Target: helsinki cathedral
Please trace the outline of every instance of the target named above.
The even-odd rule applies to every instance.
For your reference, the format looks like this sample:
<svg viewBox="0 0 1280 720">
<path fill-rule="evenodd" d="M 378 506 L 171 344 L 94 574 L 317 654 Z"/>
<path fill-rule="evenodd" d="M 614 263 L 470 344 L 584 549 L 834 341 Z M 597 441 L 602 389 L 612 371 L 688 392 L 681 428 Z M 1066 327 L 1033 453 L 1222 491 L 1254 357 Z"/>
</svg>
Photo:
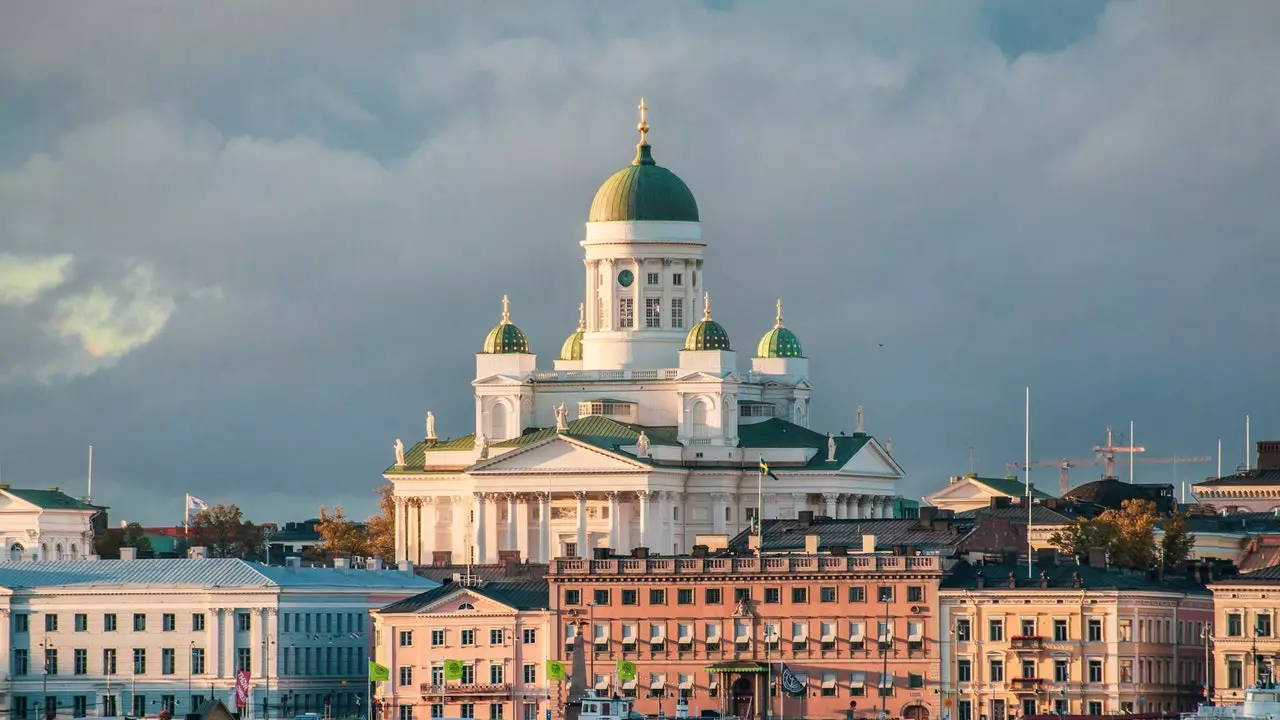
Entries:
<svg viewBox="0 0 1280 720">
<path fill-rule="evenodd" d="M 656 163 L 642 99 L 635 159 L 602 182 L 591 203 L 583 237 L 584 293 L 577 327 L 563 342 L 551 369 L 540 365 L 505 296 L 499 320 L 476 353 L 474 432 L 453 440 L 436 437 L 434 416 L 428 412 L 425 437 L 408 449 L 397 439 L 395 463 L 383 473 L 395 490 L 397 559 L 422 564 L 496 563 L 511 558 L 543 563 L 554 557 L 592 557 L 594 548 L 608 548 L 621 555 L 641 546 L 656 554 L 689 552 L 699 536 L 731 536 L 750 527 L 762 495 L 764 518 L 795 518 L 802 509 L 833 518 L 891 518 L 896 485 L 904 474 L 887 449 L 863 431 L 861 409 L 853 435 L 811 430 L 809 361 L 796 334 L 784 324 L 781 301 L 750 356 L 749 368 L 740 367 L 729 332 L 714 319 L 708 289 L 716 273 L 704 265 L 705 246 L 694 194 L 676 174 Z M 760 480 L 762 463 L 772 475 Z"/>
</svg>

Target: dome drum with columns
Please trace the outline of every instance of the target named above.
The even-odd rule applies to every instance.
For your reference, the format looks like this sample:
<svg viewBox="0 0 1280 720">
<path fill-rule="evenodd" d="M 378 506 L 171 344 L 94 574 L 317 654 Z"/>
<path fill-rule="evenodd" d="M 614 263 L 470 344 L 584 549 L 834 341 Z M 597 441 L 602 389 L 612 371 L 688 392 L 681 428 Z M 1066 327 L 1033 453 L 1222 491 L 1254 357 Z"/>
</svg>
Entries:
<svg viewBox="0 0 1280 720">
<path fill-rule="evenodd" d="M 441 441 L 429 413 L 425 438 L 405 451 L 398 441 L 396 463 L 385 472 L 397 499 L 397 557 L 415 562 L 494 562 L 511 553 L 536 562 L 563 555 L 589 556 L 592 548 L 607 547 L 621 554 L 642 546 L 659 553 L 688 552 L 696 535 L 732 535 L 748 527 L 759 503 L 759 469 L 762 458 L 779 480 L 765 479 L 763 516 L 785 518 L 807 509 L 834 517 L 889 517 L 902 471 L 885 448 L 859 426 L 854 434 L 834 436 L 809 429 L 809 366 L 796 333 L 783 325 L 781 300 L 777 301 L 775 322 L 759 341 L 748 371 L 740 371 L 727 330 L 712 317 L 697 204 L 687 185 L 656 162 L 648 138 L 647 106 L 642 100 L 636 160 L 606 179 L 591 204 L 584 241 L 585 294 L 575 331 L 561 344 L 553 369 L 539 369 L 529 341 L 512 320 L 512 304 L 504 296 L 501 321 L 488 335 L 476 357 L 475 416 L 466 435 Z"/>
</svg>

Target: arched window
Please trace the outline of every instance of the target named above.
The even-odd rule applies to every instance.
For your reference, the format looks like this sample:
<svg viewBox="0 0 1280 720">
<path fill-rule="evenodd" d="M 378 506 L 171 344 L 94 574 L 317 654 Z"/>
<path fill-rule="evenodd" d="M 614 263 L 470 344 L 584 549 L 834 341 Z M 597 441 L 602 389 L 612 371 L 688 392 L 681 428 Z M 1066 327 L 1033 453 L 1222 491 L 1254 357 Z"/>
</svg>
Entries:
<svg viewBox="0 0 1280 720">
<path fill-rule="evenodd" d="M 490 430 L 491 440 L 498 441 L 509 439 L 508 434 L 508 424 L 507 420 L 508 412 L 507 408 L 504 403 L 498 402 L 492 406 L 490 414 Z"/>
<path fill-rule="evenodd" d="M 473 604 L 468 602 L 464 602 L 459 605 L 458 610 L 473 610 L 475 609 Z"/>
<path fill-rule="evenodd" d="M 71 559 L 79 559 L 77 544 L 73 543 L 70 546 L 70 553 Z"/>
<path fill-rule="evenodd" d="M 66 559 L 64 555 L 64 547 L 61 543 L 57 543 L 55 547 L 55 559 L 60 560 Z"/>
<path fill-rule="evenodd" d="M 49 548 L 47 543 L 41 543 L 41 547 L 40 560 L 47 560 L 49 557 Z"/>
<path fill-rule="evenodd" d="M 9 556 L 11 561 L 18 562 L 22 560 L 23 555 L 25 548 L 19 543 L 15 543 L 11 546 Z"/>
<path fill-rule="evenodd" d="M 691 429 L 692 437 L 696 439 L 704 439 L 709 437 L 709 431 L 707 425 L 708 407 L 706 402 L 699 400 L 694 403 L 691 412 Z"/>
</svg>

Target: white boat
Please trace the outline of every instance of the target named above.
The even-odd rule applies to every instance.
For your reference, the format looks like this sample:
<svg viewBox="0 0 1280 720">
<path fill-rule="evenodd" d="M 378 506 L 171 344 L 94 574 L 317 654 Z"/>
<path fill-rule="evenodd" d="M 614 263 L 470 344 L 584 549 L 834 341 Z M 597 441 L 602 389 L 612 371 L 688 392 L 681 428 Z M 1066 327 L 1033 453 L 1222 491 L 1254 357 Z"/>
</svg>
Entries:
<svg viewBox="0 0 1280 720">
<path fill-rule="evenodd" d="M 591 693 L 582 698 L 579 720 L 646 720 L 647 716 L 633 710 L 631 699 L 615 697 L 598 697 Z"/>
<path fill-rule="evenodd" d="M 1184 713 L 1180 716 L 1185 720 L 1280 720 L 1280 686 L 1273 682 L 1263 682 L 1246 689 L 1244 703 L 1237 705 L 1218 706 L 1202 704 L 1195 713 Z"/>
</svg>

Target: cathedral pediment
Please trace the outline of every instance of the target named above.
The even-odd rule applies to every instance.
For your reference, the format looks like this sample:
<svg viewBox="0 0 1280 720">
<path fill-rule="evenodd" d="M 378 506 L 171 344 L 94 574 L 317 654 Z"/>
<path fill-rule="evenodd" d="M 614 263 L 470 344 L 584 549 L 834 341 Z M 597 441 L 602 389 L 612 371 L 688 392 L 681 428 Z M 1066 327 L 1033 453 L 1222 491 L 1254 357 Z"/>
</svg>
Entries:
<svg viewBox="0 0 1280 720">
<path fill-rule="evenodd" d="M 577 474 L 593 474 L 617 472 L 634 473 L 647 473 L 651 467 L 620 452 L 569 436 L 561 434 L 505 453 L 490 460 L 482 462 L 469 469 L 468 473 L 473 475 L 504 474 L 553 473 L 558 475 Z"/>
<path fill-rule="evenodd" d="M 472 384 L 477 387 L 483 386 L 496 387 L 501 387 L 518 386 L 531 383 L 527 378 L 498 374 L 475 380 Z"/>
<path fill-rule="evenodd" d="M 740 383 L 740 380 L 736 373 L 730 372 L 724 374 L 723 376 L 703 371 L 696 371 L 676 379 L 677 382 L 704 382 L 727 383 Z"/>
<path fill-rule="evenodd" d="M 901 467 L 873 437 L 840 468 L 840 473 L 847 474 L 889 477 L 902 477 L 905 473 Z"/>
</svg>

